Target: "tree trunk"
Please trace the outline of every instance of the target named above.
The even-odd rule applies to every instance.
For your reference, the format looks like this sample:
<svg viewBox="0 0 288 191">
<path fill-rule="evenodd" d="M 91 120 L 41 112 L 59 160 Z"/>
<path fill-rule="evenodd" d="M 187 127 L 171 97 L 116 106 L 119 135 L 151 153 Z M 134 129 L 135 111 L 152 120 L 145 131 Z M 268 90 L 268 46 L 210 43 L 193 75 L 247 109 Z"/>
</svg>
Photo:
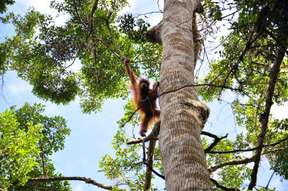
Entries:
<svg viewBox="0 0 288 191">
<path fill-rule="evenodd" d="M 160 87 L 161 127 L 159 137 L 159 141 L 165 175 L 166 185 L 168 191 L 198 190 L 196 191 L 207 190 L 212 190 L 211 186 L 204 153 L 200 140 L 200 133 L 209 114 L 207 106 L 198 101 L 197 93 L 194 87 L 180 88 L 186 85 L 192 85 L 194 82 L 195 56 L 194 54 L 195 44 L 193 40 L 192 28 L 196 29 L 192 22 L 193 12 L 199 4 L 199 0 L 165 0 L 164 9 L 164 15 L 161 30 L 161 36 L 163 47 L 163 60 L 160 73 Z"/>
</svg>

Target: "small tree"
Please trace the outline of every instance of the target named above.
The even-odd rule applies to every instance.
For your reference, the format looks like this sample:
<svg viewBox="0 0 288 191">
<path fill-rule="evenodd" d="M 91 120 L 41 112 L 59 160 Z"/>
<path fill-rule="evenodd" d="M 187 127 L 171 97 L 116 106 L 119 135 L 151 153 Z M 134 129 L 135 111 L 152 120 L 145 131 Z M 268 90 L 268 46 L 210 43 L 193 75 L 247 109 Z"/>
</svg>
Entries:
<svg viewBox="0 0 288 191">
<path fill-rule="evenodd" d="M 67 191 L 72 190 L 67 182 L 56 182 L 48 184 L 37 184 L 37 188 L 32 182 L 30 178 L 42 176 L 57 176 L 53 163 L 51 161 L 52 154 L 64 148 L 64 139 L 69 134 L 69 130 L 66 126 L 66 121 L 60 116 L 50 117 L 41 114 L 44 110 L 44 106 L 39 104 L 31 105 L 25 104 L 23 107 L 17 110 L 14 107 L 1 113 L 0 116 L 0 130 L 1 134 L 0 143 L 0 151 L 1 155 L 0 160 L 1 171 L 0 176 L 0 188 L 12 190 L 21 190 L 25 191 L 42 190 L 52 190 Z"/>
</svg>

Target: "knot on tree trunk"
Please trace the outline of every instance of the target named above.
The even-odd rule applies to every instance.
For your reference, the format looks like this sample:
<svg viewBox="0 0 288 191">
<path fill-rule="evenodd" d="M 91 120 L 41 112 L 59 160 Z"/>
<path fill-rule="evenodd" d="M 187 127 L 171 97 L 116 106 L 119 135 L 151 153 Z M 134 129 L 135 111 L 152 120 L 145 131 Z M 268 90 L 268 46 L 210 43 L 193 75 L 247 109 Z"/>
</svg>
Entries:
<svg viewBox="0 0 288 191">
<path fill-rule="evenodd" d="M 149 42 L 154 43 L 162 44 L 161 35 L 162 20 L 161 22 L 157 24 L 157 25 L 153 27 L 149 30 L 148 30 L 146 34 L 146 38 Z"/>
<path fill-rule="evenodd" d="M 200 101 L 196 100 L 193 100 L 189 102 L 184 102 L 180 103 L 182 104 L 189 107 L 196 112 L 198 116 L 197 116 L 203 123 L 202 129 L 203 128 L 209 116 L 210 112 L 210 111 L 206 104 Z"/>
</svg>

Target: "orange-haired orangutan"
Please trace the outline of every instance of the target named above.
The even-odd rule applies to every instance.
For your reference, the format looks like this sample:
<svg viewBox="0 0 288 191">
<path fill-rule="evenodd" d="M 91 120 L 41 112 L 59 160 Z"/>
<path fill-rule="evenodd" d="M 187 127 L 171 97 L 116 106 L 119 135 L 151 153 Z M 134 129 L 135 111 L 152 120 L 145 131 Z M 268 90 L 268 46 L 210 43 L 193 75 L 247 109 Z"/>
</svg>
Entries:
<svg viewBox="0 0 288 191">
<path fill-rule="evenodd" d="M 130 66 L 130 62 L 128 58 L 125 58 L 124 60 L 126 71 L 128 74 L 131 84 L 131 88 L 133 92 L 133 100 L 136 107 L 139 111 L 141 120 L 140 133 L 141 136 L 145 136 L 146 133 L 148 129 L 149 128 L 155 123 L 161 122 L 160 121 L 160 112 L 156 107 L 156 100 L 158 95 L 158 91 L 159 83 L 155 83 L 152 88 L 152 89 L 149 87 L 150 83 L 147 79 L 143 79 L 138 80 L 136 76 L 132 70 Z"/>
</svg>

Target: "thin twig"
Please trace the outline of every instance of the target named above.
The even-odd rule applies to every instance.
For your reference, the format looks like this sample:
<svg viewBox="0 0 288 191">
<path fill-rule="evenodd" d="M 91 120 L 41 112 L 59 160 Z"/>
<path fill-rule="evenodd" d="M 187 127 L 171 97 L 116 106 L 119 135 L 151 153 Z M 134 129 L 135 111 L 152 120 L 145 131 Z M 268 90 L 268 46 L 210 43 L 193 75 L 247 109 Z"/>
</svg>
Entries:
<svg viewBox="0 0 288 191">
<path fill-rule="evenodd" d="M 228 89 L 234 91 L 243 92 L 243 90 L 238 88 L 234 88 L 229 86 L 224 85 L 220 85 L 207 83 L 202 83 L 204 84 L 188 84 L 172 90 L 169 90 L 159 94 L 158 97 L 160 97 L 167 94 L 171 93 L 176 92 L 185 88 L 194 87 L 208 86 L 217 88 Z"/>
<path fill-rule="evenodd" d="M 274 170 L 270 177 L 266 186 L 265 189 L 268 190 L 269 186 L 270 183 L 275 173 L 275 172 Z"/>
<path fill-rule="evenodd" d="M 129 117 L 120 127 L 124 127 L 129 121 L 130 123 L 130 121 L 135 114 L 140 108 L 140 107 L 136 109 Z"/>
<path fill-rule="evenodd" d="M 155 170 L 150 166 L 149 167 L 149 163 L 148 165 L 145 161 L 144 164 L 149 168 L 150 168 L 153 173 L 157 176 L 164 180 L 165 180 L 165 176 L 161 174 Z"/>
<path fill-rule="evenodd" d="M 160 10 L 158 11 L 151 11 L 143 13 L 136 14 L 135 16 L 136 18 L 144 15 L 153 14 L 160 14 L 164 13 Z"/>
<path fill-rule="evenodd" d="M 246 164 L 254 161 L 255 156 L 250 157 L 252 158 L 247 158 L 239 160 L 235 160 L 226 162 L 223 163 L 209 168 L 208 170 L 211 172 L 213 172 L 223 167 L 233 165 L 237 165 Z"/>
<path fill-rule="evenodd" d="M 260 147 L 258 145 L 257 147 L 244 149 L 239 149 L 224 151 L 210 151 L 206 153 L 213 154 L 227 154 L 231 153 L 244 152 L 248 152 L 256 150 Z M 279 144 L 288 140 L 288 137 L 285 138 L 274 143 L 270 144 L 263 145 L 263 149 L 265 147 L 270 147 L 275 146 Z"/>
</svg>

